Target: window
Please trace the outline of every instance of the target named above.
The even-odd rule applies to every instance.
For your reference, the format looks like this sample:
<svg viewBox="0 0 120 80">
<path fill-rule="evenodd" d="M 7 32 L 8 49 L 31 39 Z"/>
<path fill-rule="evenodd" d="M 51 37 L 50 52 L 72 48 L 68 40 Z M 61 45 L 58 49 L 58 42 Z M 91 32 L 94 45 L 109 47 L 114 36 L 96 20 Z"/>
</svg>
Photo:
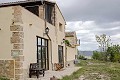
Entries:
<svg viewBox="0 0 120 80">
<path fill-rule="evenodd" d="M 36 15 L 39 16 L 39 6 L 35 5 L 33 6 L 25 6 L 26 9 Z"/>
<path fill-rule="evenodd" d="M 60 22 L 59 25 L 59 31 L 63 32 L 61 31 L 63 31 L 63 26 Z"/>
<path fill-rule="evenodd" d="M 42 39 L 44 38 L 37 37 L 37 63 L 39 63 L 39 67 L 42 68 L 46 69 L 47 71 L 49 68 L 49 64 L 48 51 L 48 40 L 46 39 Z"/>
<path fill-rule="evenodd" d="M 55 25 L 55 16 L 54 5 L 48 4 L 46 4 L 45 7 L 45 17 L 46 21 L 50 23 L 51 24 Z"/>
<path fill-rule="evenodd" d="M 64 67 L 64 59 L 63 50 L 63 46 L 60 46 L 59 44 L 58 49 L 58 62 L 62 64 L 63 64 Z"/>
</svg>

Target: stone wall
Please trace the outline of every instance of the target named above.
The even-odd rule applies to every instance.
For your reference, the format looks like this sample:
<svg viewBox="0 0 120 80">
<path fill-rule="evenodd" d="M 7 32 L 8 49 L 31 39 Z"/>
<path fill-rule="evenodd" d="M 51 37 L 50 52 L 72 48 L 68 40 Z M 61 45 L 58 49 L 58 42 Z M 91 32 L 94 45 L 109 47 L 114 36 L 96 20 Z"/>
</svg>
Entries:
<svg viewBox="0 0 120 80">
<path fill-rule="evenodd" d="M 14 79 L 15 75 L 15 61 L 13 60 L 0 60 L 0 76 L 3 77 L 3 76 L 11 79 Z"/>
<path fill-rule="evenodd" d="M 12 23 L 10 27 L 10 32 L 11 30 L 12 35 L 10 39 L 11 43 L 13 46 L 12 50 L 11 51 L 11 55 L 12 57 L 15 61 L 15 80 L 23 80 L 23 64 L 24 58 L 23 54 L 24 44 L 24 37 L 23 26 L 20 26 L 23 24 L 22 19 L 22 14 L 21 10 L 22 10 L 20 6 L 13 6 L 14 14 L 13 12 L 14 19 L 13 17 Z"/>
</svg>

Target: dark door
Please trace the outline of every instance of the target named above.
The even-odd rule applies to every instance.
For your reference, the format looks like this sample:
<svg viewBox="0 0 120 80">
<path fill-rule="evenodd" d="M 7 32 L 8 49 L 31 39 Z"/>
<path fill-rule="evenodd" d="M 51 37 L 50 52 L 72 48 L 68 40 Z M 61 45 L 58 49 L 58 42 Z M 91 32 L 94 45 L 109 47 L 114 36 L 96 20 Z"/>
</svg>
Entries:
<svg viewBox="0 0 120 80">
<path fill-rule="evenodd" d="M 43 68 L 47 70 L 49 69 L 49 64 L 48 51 L 48 40 L 38 37 L 37 38 L 37 63 L 39 63 L 40 68 Z"/>
<path fill-rule="evenodd" d="M 59 63 L 60 63 L 64 65 L 64 59 L 63 50 L 63 46 L 58 46 L 58 59 Z"/>
</svg>

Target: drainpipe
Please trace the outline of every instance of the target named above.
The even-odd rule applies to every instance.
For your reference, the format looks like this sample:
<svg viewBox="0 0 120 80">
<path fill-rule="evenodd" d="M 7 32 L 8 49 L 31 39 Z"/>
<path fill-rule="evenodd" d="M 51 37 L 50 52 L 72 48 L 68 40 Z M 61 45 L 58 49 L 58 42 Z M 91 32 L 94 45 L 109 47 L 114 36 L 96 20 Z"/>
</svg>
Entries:
<svg viewBox="0 0 120 80">
<path fill-rule="evenodd" d="M 52 41 L 49 35 L 47 34 L 46 34 L 50 41 L 51 51 L 51 61 L 52 69 L 53 71 L 53 67 L 52 58 Z M 43 7 L 43 9 L 44 18 L 45 26 L 45 30 L 47 27 L 47 23 L 45 22 L 47 22 L 45 18 L 45 14 L 47 13 L 44 13 L 45 11 L 45 3 L 43 1 L 43 5 L 42 3 Z"/>
<path fill-rule="evenodd" d="M 47 33 L 47 35 L 49 39 L 51 44 L 50 43 L 51 49 L 51 59 L 52 71 L 53 69 L 52 57 L 52 41 L 49 35 Z"/>
<path fill-rule="evenodd" d="M 53 67 L 52 58 L 52 41 L 49 35 L 47 34 L 46 34 L 50 41 L 51 51 L 51 61 L 52 69 L 53 71 Z M 45 26 L 45 30 L 47 27 L 46 20 L 44 18 Z"/>
<path fill-rule="evenodd" d="M 65 67 L 67 67 L 67 47 L 65 43 Z"/>
</svg>

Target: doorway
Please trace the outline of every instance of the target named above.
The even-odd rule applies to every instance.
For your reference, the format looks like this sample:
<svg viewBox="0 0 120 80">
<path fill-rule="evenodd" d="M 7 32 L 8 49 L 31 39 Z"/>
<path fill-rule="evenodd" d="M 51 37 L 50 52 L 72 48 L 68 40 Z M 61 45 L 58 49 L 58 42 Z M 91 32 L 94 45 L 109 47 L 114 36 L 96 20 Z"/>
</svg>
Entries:
<svg viewBox="0 0 120 80">
<path fill-rule="evenodd" d="M 39 67 L 45 69 L 45 70 L 49 70 L 49 64 L 48 51 L 48 40 L 40 37 L 37 37 L 37 63 L 39 63 Z"/>
<path fill-rule="evenodd" d="M 58 49 L 58 63 L 62 64 L 64 68 L 64 57 L 63 50 L 63 46 L 60 46 L 59 44 Z"/>
</svg>

